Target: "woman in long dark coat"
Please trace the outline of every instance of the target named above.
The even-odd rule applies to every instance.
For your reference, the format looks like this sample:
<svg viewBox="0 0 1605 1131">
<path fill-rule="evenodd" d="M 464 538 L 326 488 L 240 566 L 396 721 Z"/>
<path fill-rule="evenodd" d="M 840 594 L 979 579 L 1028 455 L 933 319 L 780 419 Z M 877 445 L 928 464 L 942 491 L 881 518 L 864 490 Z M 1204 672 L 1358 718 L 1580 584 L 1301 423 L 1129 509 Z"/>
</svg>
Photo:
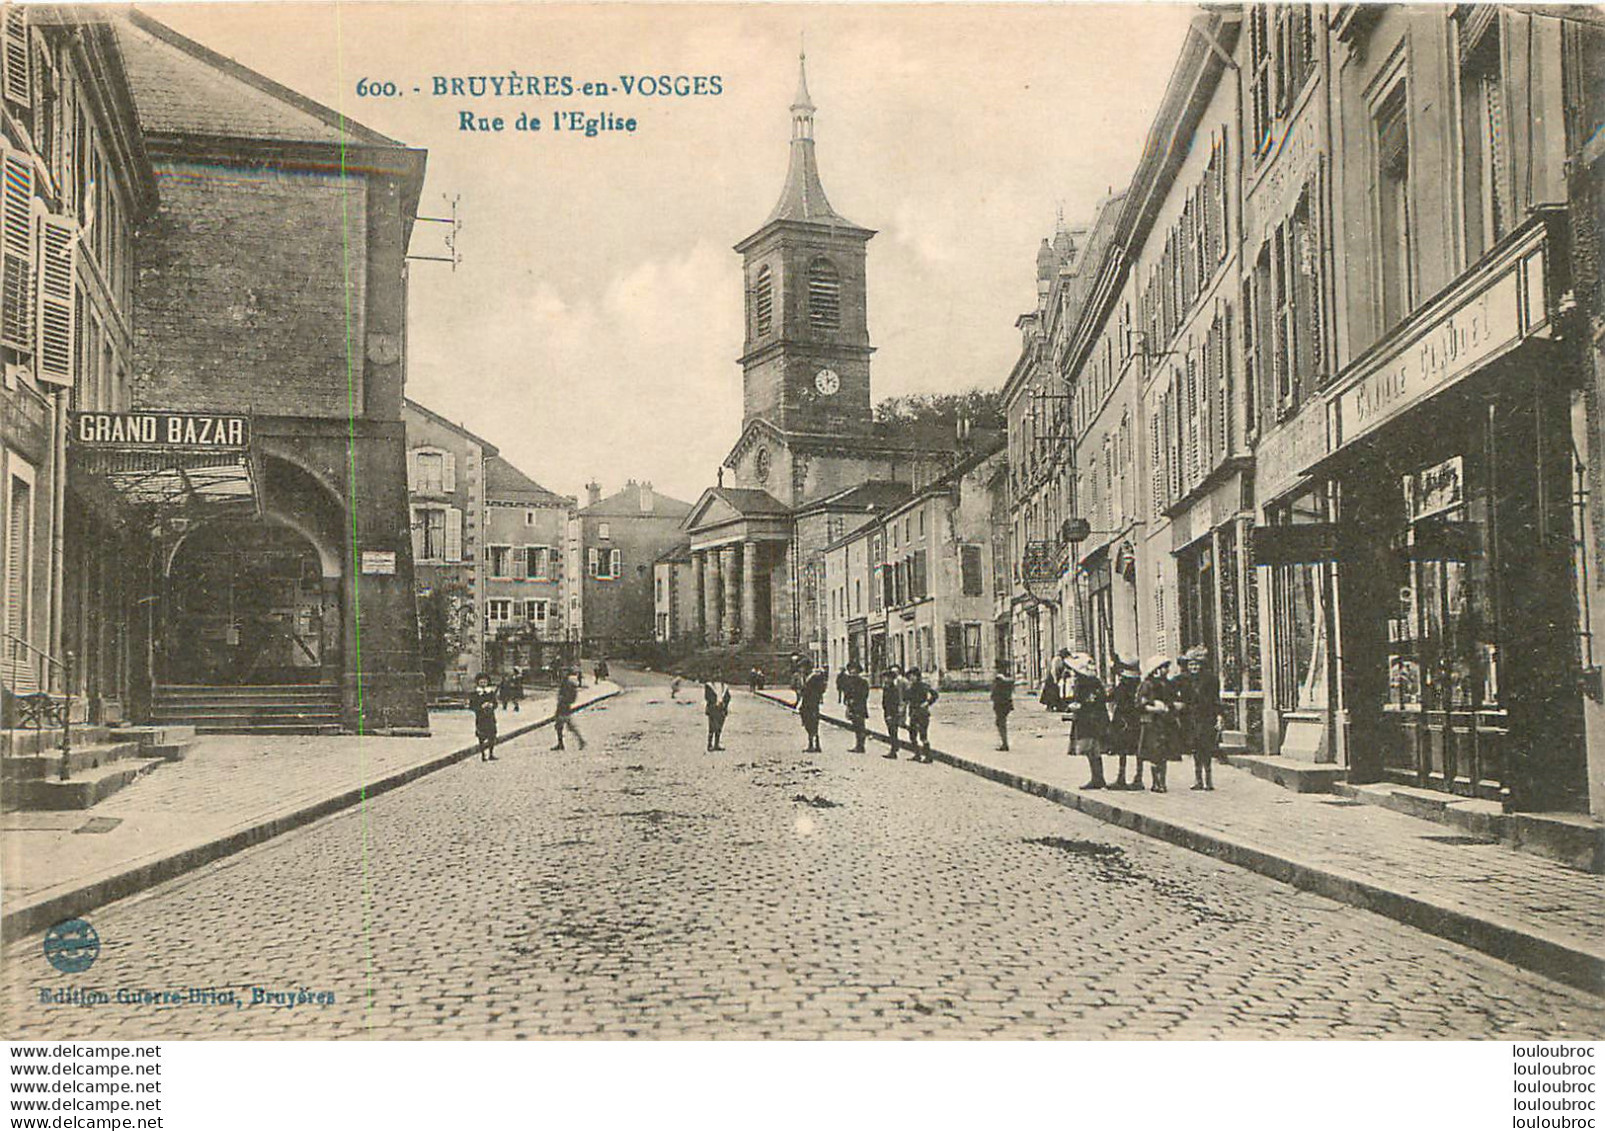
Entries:
<svg viewBox="0 0 1605 1131">
<path fill-rule="evenodd" d="M 1090 779 L 1081 789 L 1094 790 L 1106 788 L 1103 766 L 1103 757 L 1109 719 L 1106 688 L 1097 674 L 1095 660 L 1088 654 L 1079 651 L 1067 660 L 1070 690 L 1066 705 L 1071 718 L 1070 754 L 1087 758 Z"/>
<path fill-rule="evenodd" d="M 1137 664 L 1117 659 L 1114 668 L 1109 698 L 1111 716 L 1107 740 L 1108 751 L 1119 758 L 1117 780 L 1111 788 L 1125 790 L 1142 788 L 1142 763 L 1137 757 L 1141 728 L 1142 714 L 1138 707 L 1137 694 L 1140 681 L 1140 670 Z M 1131 780 L 1127 782 L 1127 768 L 1128 758 L 1133 762 L 1133 774 Z"/>
<path fill-rule="evenodd" d="M 1170 762 L 1180 760 L 1182 739 L 1179 720 L 1180 701 L 1175 685 L 1168 675 L 1173 663 L 1169 657 L 1155 656 L 1144 665 L 1145 675 L 1137 690 L 1137 704 L 1142 716 L 1138 753 L 1139 760 L 1151 764 L 1152 792 L 1167 792 L 1167 767 Z"/>
</svg>

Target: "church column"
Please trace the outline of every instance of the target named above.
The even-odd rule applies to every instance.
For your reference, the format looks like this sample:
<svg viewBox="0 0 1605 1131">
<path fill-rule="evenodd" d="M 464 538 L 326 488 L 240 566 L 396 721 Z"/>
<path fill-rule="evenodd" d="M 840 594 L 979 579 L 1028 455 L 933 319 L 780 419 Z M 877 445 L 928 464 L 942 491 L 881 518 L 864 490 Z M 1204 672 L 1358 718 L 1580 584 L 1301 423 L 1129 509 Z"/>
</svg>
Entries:
<svg viewBox="0 0 1605 1131">
<path fill-rule="evenodd" d="M 707 576 L 706 589 L 707 643 L 718 644 L 723 642 L 721 607 L 723 592 L 723 584 L 721 573 L 720 550 L 711 549 L 706 552 Z"/>
<path fill-rule="evenodd" d="M 710 623 L 708 615 L 709 597 L 707 552 L 694 550 L 692 567 L 695 591 L 695 609 L 694 613 L 698 643 L 703 645 L 709 641 Z"/>
<path fill-rule="evenodd" d="M 759 543 L 755 541 L 746 541 L 743 546 L 742 560 L 741 609 L 741 638 L 744 643 L 750 644 L 756 641 L 758 633 L 757 602 L 757 588 Z"/>
<path fill-rule="evenodd" d="M 736 593 L 739 579 L 736 556 L 739 545 L 732 543 L 721 547 L 719 552 L 721 572 L 723 582 L 722 635 L 725 643 L 736 643 L 740 630 L 738 615 L 739 605 Z"/>
</svg>

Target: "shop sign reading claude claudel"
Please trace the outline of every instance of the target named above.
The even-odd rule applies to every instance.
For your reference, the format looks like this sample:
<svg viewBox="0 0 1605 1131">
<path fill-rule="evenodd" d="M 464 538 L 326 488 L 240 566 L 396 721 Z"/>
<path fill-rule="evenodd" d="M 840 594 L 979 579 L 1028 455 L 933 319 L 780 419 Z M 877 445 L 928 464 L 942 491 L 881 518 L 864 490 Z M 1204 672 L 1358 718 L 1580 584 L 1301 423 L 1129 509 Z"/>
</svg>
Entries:
<svg viewBox="0 0 1605 1131">
<path fill-rule="evenodd" d="M 222 450 L 246 448 L 249 444 L 249 422 L 246 416 L 161 412 L 118 413 L 85 411 L 74 414 L 71 423 L 71 435 L 75 444 L 88 447 L 149 448 L 181 447 Z"/>
<path fill-rule="evenodd" d="M 1460 379 L 1522 340 L 1522 279 L 1514 265 L 1509 271 L 1392 355 L 1337 398 L 1337 425 L 1340 443 L 1347 444 L 1389 420 L 1399 412 Z"/>
</svg>

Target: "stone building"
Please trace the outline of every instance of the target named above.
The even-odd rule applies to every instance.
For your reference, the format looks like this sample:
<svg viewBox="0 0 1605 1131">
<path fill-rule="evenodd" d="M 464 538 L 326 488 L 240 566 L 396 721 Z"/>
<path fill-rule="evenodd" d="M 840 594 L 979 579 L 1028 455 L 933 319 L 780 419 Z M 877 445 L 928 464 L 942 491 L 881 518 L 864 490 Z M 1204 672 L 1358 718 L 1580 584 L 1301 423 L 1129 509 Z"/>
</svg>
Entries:
<svg viewBox="0 0 1605 1131">
<path fill-rule="evenodd" d="M 824 661 L 835 671 L 856 660 L 876 680 L 888 664 L 918 667 L 943 689 L 988 687 L 999 653 L 994 613 L 995 573 L 1002 560 L 993 556 L 1001 483 L 999 473 L 1006 461 L 1002 443 L 996 441 L 964 458 L 956 467 L 901 503 L 867 517 L 859 516 L 844 534 L 822 551 L 822 621 L 825 627 Z"/>
<path fill-rule="evenodd" d="M 430 695 L 461 695 L 471 688 L 478 673 L 486 668 L 485 625 L 486 574 L 482 561 L 486 537 L 486 462 L 498 454 L 495 445 L 409 398 L 404 405 L 412 546 L 417 591 L 421 664 Z"/>
<path fill-rule="evenodd" d="M 235 710 L 248 688 L 269 707 L 275 689 L 294 688 L 304 718 L 356 730 L 426 726 L 424 684 L 419 661 L 403 414 L 405 255 L 423 177 L 425 156 L 232 62 L 137 12 L 117 23 L 118 37 L 157 184 L 157 202 L 136 240 L 129 408 L 165 422 L 175 413 L 226 424 L 210 446 L 188 443 L 82 449 L 87 470 L 108 469 L 114 490 L 135 460 L 145 489 L 163 481 L 184 483 L 155 509 L 162 567 L 150 591 L 157 715 L 228 725 L 260 712 Z"/>
<path fill-rule="evenodd" d="M 570 518 L 575 514 L 576 499 L 550 491 L 494 453 L 486 462 L 484 556 L 481 564 L 485 578 L 486 670 L 501 676 L 516 671 L 547 672 L 557 663 L 575 659 L 569 639 L 565 594 L 570 590 L 564 550 Z"/>
<path fill-rule="evenodd" d="M 597 482 L 587 484 L 587 504 L 576 511 L 569 529 L 580 570 L 573 589 L 578 598 L 579 623 L 570 625 L 568 632 L 578 654 L 593 658 L 649 655 L 655 638 L 655 565 L 662 555 L 684 539 L 683 523 L 692 505 L 656 492 L 650 482 L 631 480 L 619 492 L 604 498 Z"/>
</svg>

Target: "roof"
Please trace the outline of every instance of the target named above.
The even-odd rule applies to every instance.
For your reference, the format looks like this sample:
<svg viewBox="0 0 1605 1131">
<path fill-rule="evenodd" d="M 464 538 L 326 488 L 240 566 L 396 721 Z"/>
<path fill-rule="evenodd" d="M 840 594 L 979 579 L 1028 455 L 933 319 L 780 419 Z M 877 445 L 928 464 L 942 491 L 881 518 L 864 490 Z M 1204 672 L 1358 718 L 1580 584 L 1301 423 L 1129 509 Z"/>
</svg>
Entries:
<svg viewBox="0 0 1605 1131">
<path fill-rule="evenodd" d="M 818 450 L 875 453 L 897 452 L 918 455 L 957 451 L 961 445 L 952 428 L 936 422 L 875 422 L 869 434 L 818 433 L 783 429 L 762 417 L 756 417 L 747 424 L 726 457 L 723 466 L 734 469 L 738 466 L 741 457 L 758 432 L 766 432 L 785 441 L 790 448 L 801 451 Z"/>
<path fill-rule="evenodd" d="M 844 534 L 824 547 L 824 552 L 832 552 L 873 533 L 873 528 L 879 527 L 881 515 L 865 517 L 854 525 L 850 526 Z"/>
<path fill-rule="evenodd" d="M 649 483 L 637 483 L 630 481 L 624 489 L 595 503 L 579 509 L 578 514 L 583 517 L 611 518 L 616 517 L 641 518 L 664 518 L 681 519 L 691 511 L 693 505 L 655 491 Z M 652 509 L 646 512 L 641 509 L 640 493 L 644 490 L 651 492 Z"/>
<path fill-rule="evenodd" d="M 404 410 L 411 410 L 440 426 L 453 431 L 480 445 L 487 456 L 495 456 L 499 450 L 495 445 L 474 433 L 461 424 L 447 418 L 424 405 L 409 398 L 404 398 Z"/>
<path fill-rule="evenodd" d="M 406 148 L 402 144 L 292 90 L 184 36 L 142 12 L 135 11 L 117 24 L 118 38 L 142 126 L 148 133 L 196 135 L 266 141 L 287 141 L 335 146 L 354 145 Z"/>
<path fill-rule="evenodd" d="M 764 490 L 751 488 L 715 487 L 710 492 L 712 496 L 723 500 L 744 517 L 785 515 L 791 512 L 786 505 Z"/>
<path fill-rule="evenodd" d="M 575 501 L 572 497 L 559 495 L 542 486 L 499 455 L 492 454 L 485 461 L 485 494 L 487 499 L 503 498 L 509 495 L 519 495 L 521 501 L 533 501 L 546 506 L 572 507 Z"/>
<path fill-rule="evenodd" d="M 660 563 L 674 563 L 689 562 L 693 560 L 689 541 L 683 541 L 670 548 L 659 555 L 655 560 Z"/>
<path fill-rule="evenodd" d="M 814 501 L 798 508 L 799 514 L 825 510 L 836 510 L 870 512 L 883 512 L 894 508 L 907 501 L 913 493 L 912 485 L 906 482 L 887 480 L 872 480 Z"/>
</svg>

